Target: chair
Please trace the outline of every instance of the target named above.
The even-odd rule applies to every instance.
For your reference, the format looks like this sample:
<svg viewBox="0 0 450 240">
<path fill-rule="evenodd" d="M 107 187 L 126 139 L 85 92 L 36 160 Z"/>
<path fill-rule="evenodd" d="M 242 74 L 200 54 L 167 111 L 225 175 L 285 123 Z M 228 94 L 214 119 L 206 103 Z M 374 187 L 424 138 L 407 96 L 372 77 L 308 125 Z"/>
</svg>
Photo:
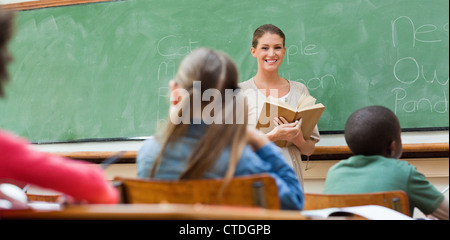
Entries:
<svg viewBox="0 0 450 240">
<path fill-rule="evenodd" d="M 158 203 L 199 204 L 257 207 L 272 209 L 280 209 L 280 203 L 277 186 L 274 179 L 269 174 L 255 174 L 253 175 L 234 177 L 224 191 L 222 197 L 219 197 L 219 192 L 222 187 L 223 179 L 174 180 L 149 180 L 119 177 L 115 177 L 114 182 L 121 191 L 122 195 L 121 203 Z"/>
<path fill-rule="evenodd" d="M 393 209 L 406 215 L 410 216 L 409 200 L 407 194 L 403 191 L 386 191 L 384 192 L 367 193 L 359 194 L 325 194 L 305 193 L 305 203 L 304 210 L 311 210 L 327 208 L 338 207 L 346 207 L 368 205 L 378 205 Z"/>
</svg>

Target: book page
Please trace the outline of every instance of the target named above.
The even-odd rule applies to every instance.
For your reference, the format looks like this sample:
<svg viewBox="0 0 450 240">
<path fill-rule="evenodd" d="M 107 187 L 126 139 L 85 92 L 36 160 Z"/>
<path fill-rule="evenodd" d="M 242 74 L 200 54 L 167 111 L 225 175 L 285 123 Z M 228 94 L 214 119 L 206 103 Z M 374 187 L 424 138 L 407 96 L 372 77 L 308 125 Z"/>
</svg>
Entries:
<svg viewBox="0 0 450 240">
<path fill-rule="evenodd" d="M 366 206 L 360 206 L 341 208 L 341 210 L 348 212 L 373 220 L 413 220 L 413 218 L 392 209 L 386 207 L 375 205 L 368 205 Z"/>
<path fill-rule="evenodd" d="M 297 105 L 297 109 L 299 110 L 304 108 L 310 106 L 314 105 L 316 102 L 316 98 L 312 97 L 313 96 L 303 94 L 299 99 Z"/>
<path fill-rule="evenodd" d="M 292 107 L 285 102 L 280 100 L 277 98 L 270 96 L 269 95 L 266 99 L 266 102 L 269 102 L 275 104 L 273 105 L 278 105 L 291 110 L 294 111 L 296 111 L 296 109 Z"/>
<path fill-rule="evenodd" d="M 257 123 L 256 128 L 260 130 L 264 133 L 270 132 L 275 126 L 273 122 L 275 117 L 282 117 L 286 119 L 290 123 L 291 123 L 301 118 L 302 124 L 301 128 L 302 130 L 304 139 L 309 139 L 315 127 L 325 108 L 322 103 L 315 104 L 316 99 L 308 95 L 302 95 L 300 99 L 299 103 L 302 102 L 303 110 L 297 110 L 291 107 L 286 103 L 281 101 L 278 99 L 271 96 L 267 97 L 260 114 Z M 293 144 L 285 140 L 275 141 L 275 144 L 280 147 L 285 147 L 291 144 Z"/>
<path fill-rule="evenodd" d="M 325 208 L 325 209 L 307 210 L 301 211 L 301 214 L 306 216 L 313 217 L 322 218 L 324 219 L 328 217 L 332 214 L 337 212 L 341 212 L 341 209 L 339 208 Z"/>
<path fill-rule="evenodd" d="M 295 121 L 296 113 L 296 112 L 281 105 L 274 104 L 271 102 L 265 102 L 259 117 L 258 119 L 257 128 L 261 130 L 262 132 L 266 133 L 270 131 L 275 127 L 273 121 L 275 117 L 281 117 L 285 118 L 288 122 L 292 122 Z"/>
</svg>

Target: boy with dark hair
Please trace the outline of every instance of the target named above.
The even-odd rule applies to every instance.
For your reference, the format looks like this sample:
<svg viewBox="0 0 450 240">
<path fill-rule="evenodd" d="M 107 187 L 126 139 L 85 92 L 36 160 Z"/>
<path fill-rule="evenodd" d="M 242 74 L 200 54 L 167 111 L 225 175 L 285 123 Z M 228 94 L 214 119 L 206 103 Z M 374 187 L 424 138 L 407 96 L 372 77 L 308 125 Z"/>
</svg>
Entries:
<svg viewBox="0 0 450 240">
<path fill-rule="evenodd" d="M 329 169 L 326 179 L 323 193 L 330 194 L 341 194 L 364 193 L 399 190 L 405 191 L 409 199 L 411 216 L 413 212 L 415 206 L 426 215 L 431 215 L 439 219 L 449 219 L 449 203 L 447 198 L 440 192 L 426 179 L 424 175 L 417 171 L 416 167 L 405 161 L 398 160 L 402 153 L 401 130 L 400 124 L 395 114 L 390 110 L 381 106 L 369 106 L 356 111 L 348 119 L 345 128 L 345 139 L 350 149 L 355 155 L 345 160 L 340 161 Z"/>
</svg>

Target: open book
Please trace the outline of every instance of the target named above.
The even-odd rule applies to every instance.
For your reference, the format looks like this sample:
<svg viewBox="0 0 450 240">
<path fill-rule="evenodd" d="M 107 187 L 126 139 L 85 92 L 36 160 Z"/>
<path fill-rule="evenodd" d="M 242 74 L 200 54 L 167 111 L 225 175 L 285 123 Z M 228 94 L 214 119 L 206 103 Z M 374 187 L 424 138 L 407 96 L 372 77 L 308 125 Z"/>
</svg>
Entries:
<svg viewBox="0 0 450 240">
<path fill-rule="evenodd" d="M 290 123 L 302 119 L 301 126 L 304 139 L 309 139 L 320 117 L 325 109 L 324 105 L 320 103 L 316 104 L 316 99 L 309 95 L 302 95 L 299 100 L 296 108 L 291 107 L 286 103 L 276 98 L 269 96 L 264 104 L 256 127 L 265 133 L 269 132 L 276 126 L 273 122 L 275 117 L 283 117 Z M 275 141 L 275 144 L 280 147 L 286 147 L 292 145 L 292 142 L 284 141 Z"/>
<path fill-rule="evenodd" d="M 367 219 L 374 220 L 414 220 L 410 217 L 394 210 L 383 206 L 373 205 L 364 205 L 366 206 L 361 206 L 338 208 L 329 208 L 313 210 L 305 210 L 301 212 L 302 215 L 307 216 L 314 218 L 321 219 L 325 219 L 331 216 L 341 217 L 352 216 L 359 216 Z"/>
</svg>

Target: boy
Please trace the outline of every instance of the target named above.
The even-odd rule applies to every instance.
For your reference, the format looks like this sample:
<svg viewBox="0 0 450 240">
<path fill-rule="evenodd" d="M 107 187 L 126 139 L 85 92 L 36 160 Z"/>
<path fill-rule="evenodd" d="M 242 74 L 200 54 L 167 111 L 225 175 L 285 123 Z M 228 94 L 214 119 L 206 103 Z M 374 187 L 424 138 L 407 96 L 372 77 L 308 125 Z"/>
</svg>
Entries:
<svg viewBox="0 0 450 240">
<path fill-rule="evenodd" d="M 400 124 L 395 114 L 390 110 L 381 106 L 370 106 L 361 109 L 353 113 L 347 121 L 345 128 L 345 139 L 350 149 L 355 155 L 346 160 L 341 161 L 330 168 L 327 175 L 323 192 L 327 194 L 340 194 L 363 193 L 398 190 L 402 190 L 407 193 L 409 199 L 411 216 L 415 206 L 425 214 L 430 214 L 439 219 L 449 219 L 449 203 L 442 193 L 436 190 L 432 184 L 426 180 L 424 175 L 418 172 L 416 168 L 405 161 L 398 160 L 402 153 L 401 130 Z"/>
</svg>

